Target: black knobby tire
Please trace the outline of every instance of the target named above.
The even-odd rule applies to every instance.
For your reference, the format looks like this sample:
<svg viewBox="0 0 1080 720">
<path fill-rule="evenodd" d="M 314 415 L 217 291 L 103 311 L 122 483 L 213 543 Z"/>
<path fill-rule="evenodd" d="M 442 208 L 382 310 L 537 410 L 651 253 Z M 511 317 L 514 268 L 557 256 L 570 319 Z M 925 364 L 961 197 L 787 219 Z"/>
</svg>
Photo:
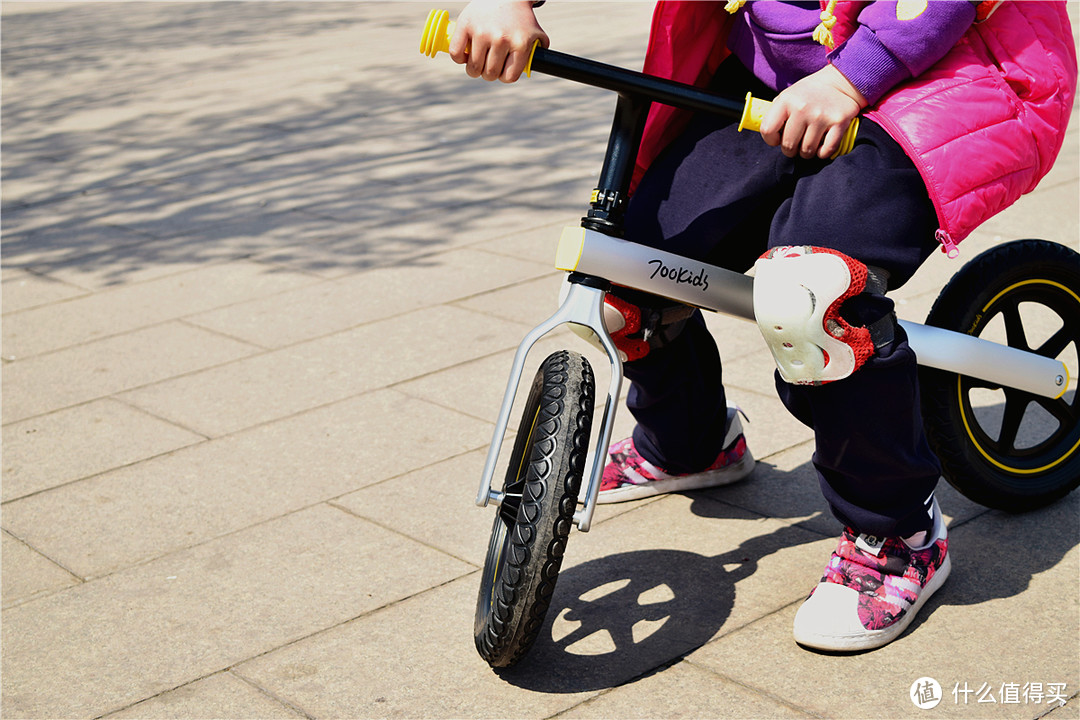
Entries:
<svg viewBox="0 0 1080 720">
<path fill-rule="evenodd" d="M 593 373 L 586 359 L 577 353 L 562 350 L 548 357 L 537 372 L 527 401 L 512 452 L 503 489 L 505 496 L 495 519 L 481 581 L 474 623 L 474 640 L 480 654 L 492 667 L 508 667 L 520 660 L 536 640 L 550 604 L 573 521 L 590 438 L 594 389 Z"/>
<path fill-rule="evenodd" d="M 988 507 L 1014 512 L 1031 510 L 1053 502 L 1080 485 L 1080 396 L 1075 387 L 1054 400 L 960 375 L 924 367 L 920 369 L 922 408 L 928 439 L 942 463 L 945 478 L 968 498 Z M 940 293 L 927 319 L 927 324 L 992 339 L 1064 361 L 1075 378 L 1080 347 L 1080 254 L 1064 246 L 1042 240 L 1021 240 L 994 247 L 967 263 Z M 1042 325 L 1034 339 L 1033 317 Z"/>
</svg>

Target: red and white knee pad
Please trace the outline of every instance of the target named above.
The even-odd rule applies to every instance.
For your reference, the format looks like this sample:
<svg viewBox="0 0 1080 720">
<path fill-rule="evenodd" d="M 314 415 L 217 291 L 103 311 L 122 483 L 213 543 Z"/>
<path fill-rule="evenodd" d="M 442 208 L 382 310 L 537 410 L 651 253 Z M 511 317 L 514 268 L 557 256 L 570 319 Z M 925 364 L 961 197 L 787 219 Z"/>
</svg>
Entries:
<svg viewBox="0 0 1080 720">
<path fill-rule="evenodd" d="M 755 265 L 754 306 L 756 320 L 777 364 L 781 377 L 789 384 L 818 385 L 849 377 L 874 354 L 875 344 L 869 328 L 853 326 L 840 316 L 840 307 L 846 300 L 867 290 L 868 270 L 865 264 L 837 251 L 813 246 L 784 246 L 771 249 L 759 258 Z"/>
</svg>

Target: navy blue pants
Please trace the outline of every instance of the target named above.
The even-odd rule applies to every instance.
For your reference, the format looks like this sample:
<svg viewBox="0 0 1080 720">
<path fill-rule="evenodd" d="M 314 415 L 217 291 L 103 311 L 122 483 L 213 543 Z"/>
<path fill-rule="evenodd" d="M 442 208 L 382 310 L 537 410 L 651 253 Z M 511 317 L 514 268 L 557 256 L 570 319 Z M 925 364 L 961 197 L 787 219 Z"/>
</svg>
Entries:
<svg viewBox="0 0 1080 720">
<path fill-rule="evenodd" d="M 790 159 L 751 132 L 738 133 L 732 120 L 700 115 L 652 165 L 630 201 L 626 221 L 626 239 L 743 272 L 768 248 L 784 245 L 812 245 L 832 248 L 890 273 L 890 290 L 904 283 L 935 248 L 936 216 L 921 178 L 902 148 L 875 124 L 863 118 L 854 150 L 833 161 Z M 926 503 L 940 477 L 940 468 L 925 439 L 920 411 L 915 357 L 898 325 L 895 339 L 848 379 L 814 387 L 787 384 L 776 375 L 777 392 L 790 413 L 815 431 L 816 447 L 813 459 L 823 492 L 836 518 L 858 531 L 883 536 L 905 536 L 929 528 Z M 633 437 L 638 450 L 648 460 L 673 473 L 701 471 L 717 458 L 725 431 L 727 406 L 717 345 L 698 314 L 672 344 L 624 367 L 631 384 L 627 404 L 637 422 Z M 735 61 L 727 61 L 714 87 L 735 98 L 750 90 L 762 97 L 772 94 Z M 892 313 L 892 301 L 881 295 L 862 295 L 845 303 L 844 316 L 866 323 Z"/>
</svg>

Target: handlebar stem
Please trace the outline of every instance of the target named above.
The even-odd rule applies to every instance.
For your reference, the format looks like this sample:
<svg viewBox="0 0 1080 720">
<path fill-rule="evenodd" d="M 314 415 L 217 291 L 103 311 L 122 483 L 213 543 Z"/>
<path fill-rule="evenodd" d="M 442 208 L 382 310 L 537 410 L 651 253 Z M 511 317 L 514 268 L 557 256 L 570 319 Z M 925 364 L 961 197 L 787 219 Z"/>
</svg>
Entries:
<svg viewBox="0 0 1080 720">
<path fill-rule="evenodd" d="M 617 92 L 618 99 L 603 166 L 587 217 L 582 219 L 583 226 L 614 237 L 623 237 L 623 218 L 638 151 L 648 114 L 654 101 L 689 110 L 700 111 L 740 118 L 744 109 L 743 103 L 722 97 L 693 86 L 644 74 L 544 48 L 536 47 L 532 57 L 532 69 L 538 72 Z"/>
<path fill-rule="evenodd" d="M 582 219 L 582 226 L 616 237 L 623 237 L 623 219 L 638 150 L 651 102 L 639 96 L 619 94 L 602 168 L 587 217 Z"/>
</svg>

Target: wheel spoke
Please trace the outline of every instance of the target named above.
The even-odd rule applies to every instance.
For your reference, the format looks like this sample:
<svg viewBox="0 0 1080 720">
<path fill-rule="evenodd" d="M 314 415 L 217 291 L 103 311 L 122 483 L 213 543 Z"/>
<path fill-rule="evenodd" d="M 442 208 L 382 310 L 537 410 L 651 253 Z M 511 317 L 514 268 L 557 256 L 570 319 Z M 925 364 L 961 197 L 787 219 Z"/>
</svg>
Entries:
<svg viewBox="0 0 1080 720">
<path fill-rule="evenodd" d="M 1005 326 L 1008 345 L 1012 347 L 1027 350 L 1029 348 L 1024 328 L 1022 319 L 1020 315 L 1018 303 L 1014 303 L 1001 311 Z"/>
<path fill-rule="evenodd" d="M 1065 325 L 1044 342 L 1040 347 L 1034 350 L 1035 353 L 1046 357 L 1055 358 L 1062 353 L 1069 344 L 1074 341 L 1076 334 L 1068 325 Z"/>
<path fill-rule="evenodd" d="M 1073 424 L 1080 420 L 1080 403 L 1075 403 L 1071 405 L 1063 398 L 1054 399 L 1041 397 L 1035 397 L 1035 401 L 1055 419 L 1064 426 Z"/>
<path fill-rule="evenodd" d="M 1032 397 L 1030 394 L 1013 391 L 1006 391 L 1006 399 L 999 436 L 997 441 L 1001 452 L 1006 453 L 1014 451 L 1021 424 Z"/>
</svg>

